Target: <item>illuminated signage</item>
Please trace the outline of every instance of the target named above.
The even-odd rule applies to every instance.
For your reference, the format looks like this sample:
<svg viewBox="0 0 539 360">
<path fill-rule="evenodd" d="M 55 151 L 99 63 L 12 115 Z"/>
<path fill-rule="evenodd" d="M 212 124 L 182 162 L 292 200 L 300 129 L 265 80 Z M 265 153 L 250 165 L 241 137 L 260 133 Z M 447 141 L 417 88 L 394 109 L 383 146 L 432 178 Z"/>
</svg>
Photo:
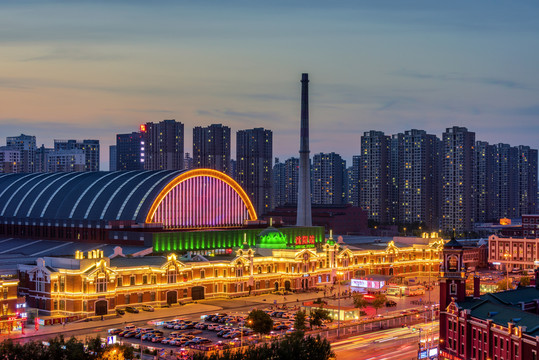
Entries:
<svg viewBox="0 0 539 360">
<path fill-rule="evenodd" d="M 16 309 L 24 308 L 26 307 L 26 303 L 19 303 L 21 304 L 16 304 Z"/>
<path fill-rule="evenodd" d="M 108 336 L 107 339 L 107 344 L 110 345 L 116 344 L 117 340 L 117 339 L 116 335 L 111 335 L 113 336 Z"/>
<path fill-rule="evenodd" d="M 310 235 L 310 236 L 305 235 L 303 236 L 296 236 L 295 239 L 295 244 L 296 246 L 301 245 L 314 245 L 315 243 L 315 237 L 314 235 Z"/>
<path fill-rule="evenodd" d="M 140 132 L 142 133 L 146 133 L 146 126 L 145 124 L 141 124 L 140 127 Z"/>
<path fill-rule="evenodd" d="M 354 287 L 364 288 L 379 289 L 383 288 L 385 285 L 385 281 L 366 280 L 360 279 L 351 279 L 351 286 Z"/>
</svg>

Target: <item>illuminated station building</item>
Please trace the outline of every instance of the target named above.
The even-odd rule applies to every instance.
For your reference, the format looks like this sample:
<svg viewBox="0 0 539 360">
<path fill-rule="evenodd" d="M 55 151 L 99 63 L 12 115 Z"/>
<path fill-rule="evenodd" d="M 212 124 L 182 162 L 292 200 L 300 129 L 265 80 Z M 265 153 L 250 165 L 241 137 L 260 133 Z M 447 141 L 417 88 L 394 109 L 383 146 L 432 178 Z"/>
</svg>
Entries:
<svg viewBox="0 0 539 360">
<path fill-rule="evenodd" d="M 35 247 L 51 239 L 68 241 L 70 246 L 56 245 L 52 252 L 36 251 L 45 254 L 18 265 L 19 295 L 25 296 L 29 307 L 38 308 L 43 315 L 82 316 L 105 315 L 120 307 L 146 304 L 159 306 L 215 297 L 231 297 L 282 290 L 293 290 L 332 286 L 337 279 L 349 280 L 353 277 L 374 274 L 401 276 L 419 276 L 437 272 L 439 252 L 444 240 L 436 239 L 422 245 L 384 244 L 376 248 L 352 249 L 325 237 L 323 227 L 275 227 L 259 221 L 249 198 L 240 186 L 226 174 L 210 169 L 36 174 L 0 174 L 0 246 L 11 241 L 29 242 Z M 112 255 L 97 248 L 89 251 L 63 251 L 79 245 L 82 250 L 88 243 L 117 245 Z M 124 256 L 122 249 L 135 246 L 140 249 L 135 256 Z"/>
</svg>

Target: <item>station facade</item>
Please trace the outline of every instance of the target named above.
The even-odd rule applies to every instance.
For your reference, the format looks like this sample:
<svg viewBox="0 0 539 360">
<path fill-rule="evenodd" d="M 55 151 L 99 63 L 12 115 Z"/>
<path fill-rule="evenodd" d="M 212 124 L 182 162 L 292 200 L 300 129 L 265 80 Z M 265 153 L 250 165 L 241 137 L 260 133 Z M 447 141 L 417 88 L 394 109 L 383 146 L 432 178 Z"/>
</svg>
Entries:
<svg viewBox="0 0 539 360">
<path fill-rule="evenodd" d="M 408 245 L 400 247 L 391 242 L 377 250 L 353 250 L 329 240 L 317 248 L 306 245 L 299 247 L 286 246 L 285 237 L 275 228 L 263 230 L 254 248 L 246 244 L 230 255 L 207 257 L 197 255 L 181 257 L 174 252 L 164 256 L 124 257 L 104 257 L 100 252 L 78 253 L 72 258 L 39 258 L 35 264 L 19 265 L 19 292 L 25 295 L 30 306 L 40 309 L 43 314 L 68 316 L 75 315 L 91 316 L 113 313 L 116 308 L 146 304 L 156 306 L 189 302 L 206 298 L 222 297 L 226 298 L 284 290 L 293 291 L 314 288 L 329 288 L 339 281 L 347 281 L 354 277 L 372 274 L 381 274 L 411 277 L 428 276 L 429 271 L 435 278 L 439 264 L 439 250 L 444 240 L 433 240 L 429 245 Z M 270 249 L 266 243 L 268 235 L 273 239 L 282 239 L 283 243 L 274 240 Z"/>
</svg>

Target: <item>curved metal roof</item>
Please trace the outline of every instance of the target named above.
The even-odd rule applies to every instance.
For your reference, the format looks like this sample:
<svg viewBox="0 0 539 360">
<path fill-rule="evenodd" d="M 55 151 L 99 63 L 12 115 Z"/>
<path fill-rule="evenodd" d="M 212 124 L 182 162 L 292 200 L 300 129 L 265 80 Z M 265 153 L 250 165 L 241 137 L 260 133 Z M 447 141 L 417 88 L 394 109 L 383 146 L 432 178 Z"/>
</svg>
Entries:
<svg viewBox="0 0 539 360">
<path fill-rule="evenodd" d="M 133 220 L 139 223 L 145 222 L 147 214 L 154 201 L 161 191 L 176 177 L 187 170 L 160 170 L 154 171 L 87 172 L 24 174 L 0 174 L 0 218 L 37 219 L 64 220 L 69 219 L 94 221 Z"/>
</svg>

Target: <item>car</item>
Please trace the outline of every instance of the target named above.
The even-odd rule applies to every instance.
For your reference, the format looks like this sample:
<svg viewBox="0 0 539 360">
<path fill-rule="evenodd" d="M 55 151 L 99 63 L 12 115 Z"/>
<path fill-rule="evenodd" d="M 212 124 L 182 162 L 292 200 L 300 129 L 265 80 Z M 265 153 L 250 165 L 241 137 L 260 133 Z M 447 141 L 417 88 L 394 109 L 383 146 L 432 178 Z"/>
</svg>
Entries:
<svg viewBox="0 0 539 360">
<path fill-rule="evenodd" d="M 387 300 L 385 304 L 386 307 L 392 307 L 397 306 L 397 303 L 395 301 L 391 300 Z"/>
<path fill-rule="evenodd" d="M 136 332 L 134 331 L 130 331 L 126 333 L 123 337 L 126 338 L 134 337 L 136 334 Z"/>
<path fill-rule="evenodd" d="M 152 307 L 153 306 L 148 305 L 142 305 L 141 307 L 143 311 L 145 311 L 152 312 L 156 310 Z"/>
<path fill-rule="evenodd" d="M 125 331 L 119 328 L 112 328 L 114 329 L 109 329 L 108 332 L 110 335 L 117 335 L 123 331 Z"/>
<path fill-rule="evenodd" d="M 175 339 L 172 337 L 165 337 L 167 338 L 163 338 L 161 341 L 162 344 L 169 344 L 170 340 L 171 341 Z"/>
<path fill-rule="evenodd" d="M 123 315 L 125 314 L 125 310 L 120 308 L 118 308 L 115 310 L 117 315 Z"/>
<path fill-rule="evenodd" d="M 290 328 L 286 325 L 283 324 L 279 325 L 275 327 L 274 326 L 274 330 L 280 331 L 283 330 L 287 330 Z"/>
<path fill-rule="evenodd" d="M 165 339 L 164 337 L 159 335 L 154 335 L 156 336 L 152 337 L 151 342 L 154 343 L 160 342 L 164 339 Z"/>
<path fill-rule="evenodd" d="M 212 340 L 205 338 L 203 338 L 199 340 L 198 345 L 204 344 L 208 344 L 213 342 Z"/>
<path fill-rule="evenodd" d="M 126 312 L 133 313 L 139 313 L 139 310 L 135 307 L 129 306 L 128 305 L 125 309 Z"/>
</svg>

